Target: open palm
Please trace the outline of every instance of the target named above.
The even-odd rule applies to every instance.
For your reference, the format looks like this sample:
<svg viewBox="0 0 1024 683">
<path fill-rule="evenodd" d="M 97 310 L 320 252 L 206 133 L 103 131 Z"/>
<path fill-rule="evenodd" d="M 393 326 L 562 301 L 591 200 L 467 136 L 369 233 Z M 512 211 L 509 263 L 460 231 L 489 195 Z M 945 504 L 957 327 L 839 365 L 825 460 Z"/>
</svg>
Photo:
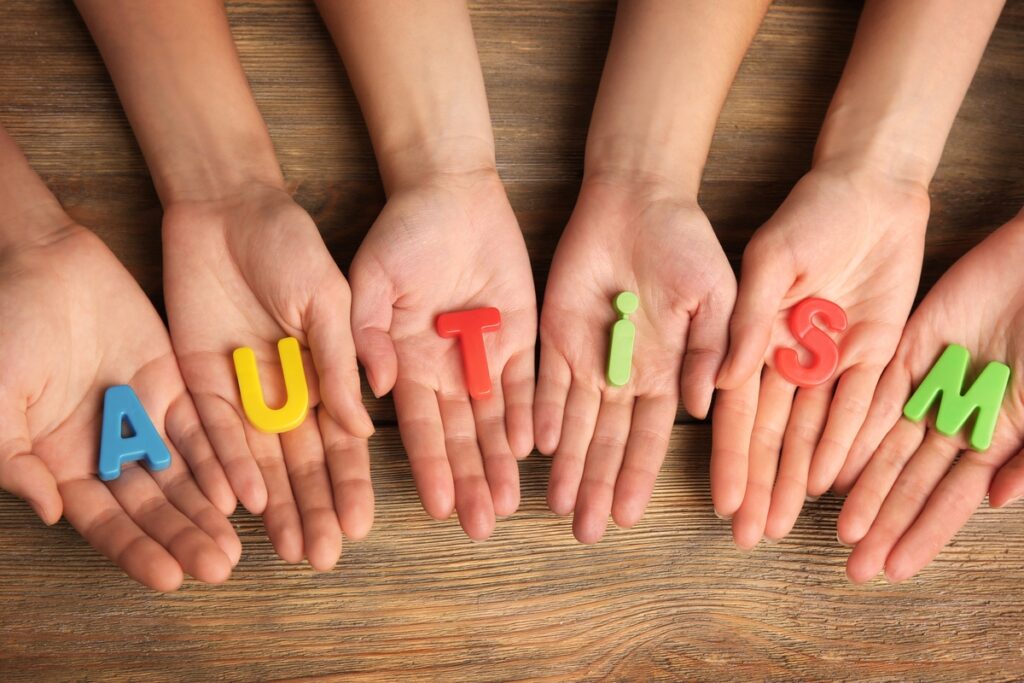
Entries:
<svg viewBox="0 0 1024 683">
<path fill-rule="evenodd" d="M 807 496 L 818 496 L 832 485 L 866 416 L 878 379 L 895 350 L 919 282 L 929 202 L 923 188 L 869 178 L 814 171 L 805 176 L 770 220 L 756 233 L 745 251 L 735 314 L 731 326 L 731 348 L 718 383 L 721 388 L 713 419 L 712 494 L 717 514 L 733 518 L 733 535 L 739 547 L 751 548 L 765 536 L 776 541 L 790 532 Z M 839 365 L 832 379 L 815 387 L 797 388 L 775 370 L 773 356 L 779 347 L 800 348 L 786 324 L 790 307 L 811 296 L 830 300 L 845 310 L 849 325 L 838 339 Z"/>
<path fill-rule="evenodd" d="M 686 410 L 700 418 L 707 413 L 719 365 L 727 346 L 727 325 L 735 293 L 735 280 L 726 258 L 703 212 L 694 204 L 651 190 L 626 190 L 608 182 L 585 182 L 575 210 L 558 245 L 545 294 L 541 320 L 541 361 L 535 411 L 538 450 L 554 454 L 548 494 L 549 506 L 558 514 L 574 513 L 574 535 L 582 542 L 598 542 L 606 529 L 609 512 L 620 527 L 632 527 L 642 516 L 666 452 L 681 392 Z M 605 377 L 611 325 L 617 320 L 611 299 L 622 290 L 637 293 L 641 306 L 629 319 L 637 326 L 631 376 L 625 387 L 610 386 Z"/>
<path fill-rule="evenodd" d="M 353 334 L 373 392 L 379 396 L 392 390 L 401 434 L 424 508 L 434 519 L 445 519 L 455 510 L 463 528 L 472 539 L 486 539 L 494 530 L 495 516 L 511 515 L 519 505 L 518 458 L 526 457 L 532 449 L 532 412 L 536 326 L 536 302 L 531 270 L 522 235 L 498 177 L 490 172 L 463 177 L 451 176 L 393 193 L 355 256 L 351 270 L 353 293 Z M 458 342 L 438 336 L 434 323 L 440 313 L 493 306 L 501 311 L 501 329 L 484 335 L 492 392 L 482 400 L 469 399 Z"/>
<path fill-rule="evenodd" d="M 1024 494 L 1024 456 L 1019 452 L 1024 442 L 1024 279 L 1018 261 L 1024 247 L 1024 212 L 965 255 L 939 279 L 910 318 L 897 351 L 878 386 L 869 417 L 857 439 L 857 447 L 835 483 L 843 491 L 853 485 L 839 518 L 839 540 L 855 546 L 848 561 L 848 576 L 858 582 L 870 579 L 883 569 L 890 580 L 899 581 L 912 576 L 934 558 L 990 492 L 990 503 L 996 508 Z M 946 436 L 936 431 L 932 419 L 916 424 L 901 418 L 902 407 L 946 347 L 954 342 L 969 349 L 973 368 L 964 382 L 970 383 L 984 364 L 995 360 L 1011 367 L 1010 380 L 990 447 L 981 453 L 969 448 L 963 435 Z"/>
<path fill-rule="evenodd" d="M 294 563 L 306 557 L 316 569 L 330 569 L 340 556 L 342 531 L 351 538 L 363 538 L 371 526 L 374 507 L 366 440 L 374 429 L 360 399 L 358 370 L 351 338 L 348 286 L 309 215 L 281 189 L 253 185 L 236 197 L 220 201 L 170 206 L 164 216 L 165 290 L 171 335 L 184 377 L 210 439 L 240 500 L 252 513 L 262 513 L 270 539 L 281 558 Z M 311 406 L 317 407 L 298 428 L 280 435 L 263 433 L 251 425 L 242 411 L 231 353 L 241 345 L 255 349 L 268 406 L 281 405 L 285 397 L 276 343 L 285 336 L 296 337 L 302 346 Z"/>
<path fill-rule="evenodd" d="M 226 581 L 242 550 L 237 537 L 224 515 L 233 510 L 236 500 L 205 436 L 181 377 L 164 324 L 141 289 L 96 235 L 78 226 L 63 227 L 42 242 L 28 242 L 3 251 L 0 268 L 0 365 L 0 486 L 28 500 L 44 522 L 54 523 L 63 515 L 88 541 L 138 582 L 159 590 L 175 590 L 183 580 L 183 572 L 207 582 Z M 96 477 L 103 396 L 108 386 L 130 384 L 172 454 L 170 468 L 154 473 L 136 463 L 125 464 L 119 478 L 105 483 Z"/>
</svg>

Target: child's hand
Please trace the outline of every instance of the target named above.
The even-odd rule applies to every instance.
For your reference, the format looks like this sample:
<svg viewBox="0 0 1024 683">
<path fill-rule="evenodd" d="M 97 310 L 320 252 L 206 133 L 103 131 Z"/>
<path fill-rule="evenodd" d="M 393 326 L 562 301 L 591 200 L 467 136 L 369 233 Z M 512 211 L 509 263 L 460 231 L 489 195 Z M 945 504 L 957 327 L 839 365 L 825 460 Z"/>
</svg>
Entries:
<svg viewBox="0 0 1024 683">
<path fill-rule="evenodd" d="M 536 301 L 530 265 L 523 238 L 498 176 L 492 171 L 437 176 L 421 184 L 405 185 L 394 192 L 354 258 L 351 270 L 353 293 L 353 334 L 373 392 L 379 397 L 392 389 L 402 438 L 424 508 L 434 519 L 445 519 L 456 509 L 462 527 L 472 539 L 485 540 L 494 530 L 495 516 L 511 515 L 519 505 L 519 479 L 516 459 L 526 457 L 532 449 L 532 412 L 536 326 Z M 471 401 L 466 387 L 458 342 L 438 336 L 434 323 L 439 313 L 494 306 L 501 311 L 501 329 L 484 335 L 493 390 L 489 398 Z"/>
<path fill-rule="evenodd" d="M 1024 493 L 1024 456 L 1019 452 L 1024 438 L 1024 275 L 1020 267 L 1020 256 L 1024 251 L 1024 212 L 962 257 L 938 281 L 911 316 L 893 360 L 880 381 L 869 416 L 835 485 L 843 491 L 856 481 L 839 517 L 838 530 L 840 541 L 856 546 L 848 560 L 847 573 L 854 582 L 867 581 L 883 569 L 889 581 L 899 581 L 914 575 L 933 558 L 967 520 L 988 491 L 992 507 L 1000 507 Z M 990 447 L 981 453 L 968 449 L 965 436 L 946 437 L 933 429 L 934 405 L 928 421 L 916 424 L 901 418 L 902 408 L 945 348 L 953 342 L 969 349 L 972 361 L 963 392 L 990 360 L 1007 364 L 1012 372 Z M 974 424 L 971 417 L 964 433 Z"/>
<path fill-rule="evenodd" d="M 718 368 L 726 349 L 728 320 L 735 296 L 735 277 L 708 221 L 698 206 L 659 186 L 625 187 L 621 184 L 594 180 L 585 183 L 573 214 L 557 248 L 545 294 L 541 324 L 541 361 L 535 409 L 537 449 L 554 457 L 548 493 L 549 506 L 558 514 L 574 513 L 574 536 L 585 544 L 598 541 L 604 533 L 609 513 L 620 527 L 632 527 L 643 514 L 664 458 L 681 391 L 685 408 L 696 417 L 706 416 Z M 641 306 L 629 319 L 637 325 L 631 377 L 623 388 L 607 385 L 606 374 L 610 328 L 617 319 L 611 299 L 622 290 L 637 293 Z"/>
<path fill-rule="evenodd" d="M 134 579 L 157 590 L 176 590 L 186 573 L 206 582 L 225 582 L 241 553 L 240 541 L 224 516 L 235 508 L 235 498 L 207 440 L 178 369 L 167 332 L 156 311 L 131 276 L 94 234 L 73 224 L 45 233 L 18 225 L 30 240 L 0 250 L 0 443 L 0 486 L 27 500 L 42 520 L 51 525 L 63 515 L 87 540 Z M 131 384 L 173 455 L 170 468 L 154 473 L 136 463 L 125 464 L 120 477 L 105 484 L 96 477 L 104 390 L 116 384 Z"/>
<path fill-rule="evenodd" d="M 307 558 L 317 570 L 331 569 L 341 554 L 342 531 L 351 538 L 364 538 L 372 524 L 373 506 L 367 440 L 374 428 L 361 402 L 358 373 L 350 326 L 348 286 L 309 215 L 280 188 L 251 184 L 233 197 L 217 201 L 170 204 L 164 218 L 165 293 L 172 338 L 183 374 L 210 439 L 240 500 L 251 512 L 263 514 L 269 536 L 280 557 L 291 563 Z M 241 408 L 231 351 L 240 345 L 253 348 L 261 362 L 260 375 L 269 406 L 280 405 L 285 396 L 276 343 L 285 336 L 295 336 L 303 347 L 312 407 L 320 403 L 298 429 L 278 435 L 259 432 L 249 422 Z"/>
<path fill-rule="evenodd" d="M 744 254 L 739 293 L 731 325 L 731 348 L 719 378 L 720 393 L 714 412 L 711 480 L 716 513 L 733 517 L 733 535 L 740 548 L 754 547 L 763 537 L 778 540 L 790 531 L 807 496 L 819 496 L 832 485 L 865 418 L 878 379 L 897 346 L 918 285 L 929 203 L 924 188 L 862 174 L 852 175 L 815 170 L 801 180 L 773 217 L 754 235 Z M 791 306 L 811 295 L 833 301 L 845 310 L 850 324 L 838 337 L 839 366 L 832 380 L 816 387 L 796 389 L 773 368 L 773 355 L 778 347 L 800 347 L 788 329 L 787 318 Z"/>
</svg>

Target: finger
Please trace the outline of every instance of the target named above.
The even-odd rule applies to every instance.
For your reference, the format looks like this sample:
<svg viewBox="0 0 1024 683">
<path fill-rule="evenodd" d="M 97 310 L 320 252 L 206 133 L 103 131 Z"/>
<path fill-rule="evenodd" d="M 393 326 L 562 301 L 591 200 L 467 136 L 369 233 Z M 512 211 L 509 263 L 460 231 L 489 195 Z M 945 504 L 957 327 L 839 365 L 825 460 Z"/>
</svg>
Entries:
<svg viewBox="0 0 1024 683">
<path fill-rule="evenodd" d="M 390 334 L 395 296 L 391 288 L 390 279 L 377 262 L 360 250 L 353 260 L 350 275 L 352 295 L 351 326 L 354 345 L 359 359 L 366 369 L 368 381 L 375 396 L 380 397 L 392 390 L 396 382 L 398 373 L 398 361 Z"/>
<path fill-rule="evenodd" d="M 620 390 L 608 390 L 602 399 L 594 431 L 587 454 L 574 508 L 573 529 L 575 538 L 582 543 L 595 543 L 600 540 L 606 529 L 613 502 L 616 483 L 622 464 L 633 411 L 633 397 Z"/>
<path fill-rule="evenodd" d="M 615 486 L 612 516 L 617 525 L 623 528 L 630 528 L 639 522 L 648 504 L 668 448 L 670 435 L 678 406 L 678 396 L 652 396 L 638 398 L 633 409 L 630 428 L 623 461 Z"/>
<path fill-rule="evenodd" d="M 323 406 L 341 426 L 357 437 L 367 438 L 375 431 L 370 417 L 363 404 L 349 307 L 351 297 L 343 277 L 339 271 L 333 285 L 323 288 L 311 300 L 308 320 L 304 321 L 308 342 L 318 377 L 319 392 Z"/>
<path fill-rule="evenodd" d="M 880 370 L 858 365 L 847 370 L 840 378 L 829 410 L 826 424 L 811 461 L 808 483 L 808 494 L 815 497 L 823 494 L 830 488 L 846 462 L 850 449 L 866 418 L 874 391 L 880 375 Z"/>
<path fill-rule="evenodd" d="M 64 513 L 70 524 L 97 550 L 116 564 L 132 579 L 155 590 L 166 592 L 177 590 L 183 582 L 184 577 L 182 568 L 176 559 L 159 543 L 150 537 L 131 519 L 106 486 L 96 479 L 91 477 L 61 482 L 58 489 L 65 503 Z"/>
<path fill-rule="evenodd" d="M 520 492 L 518 464 L 512 452 L 506 431 L 506 417 L 504 410 L 507 403 L 502 388 L 495 384 L 491 395 L 482 400 L 473 400 L 471 405 L 475 422 L 475 433 L 478 438 L 479 449 L 482 455 L 485 474 L 495 514 L 503 517 L 513 514 L 519 506 Z"/>
<path fill-rule="evenodd" d="M 880 445 L 847 497 L 837 520 L 837 533 L 839 541 L 849 546 L 858 543 L 867 534 L 894 484 L 913 455 L 925 440 L 925 426 L 904 421 L 897 423 Z"/>
<path fill-rule="evenodd" d="M 719 371 L 728 346 L 731 296 L 729 303 L 720 300 L 721 294 L 716 293 L 707 298 L 690 321 L 681 376 L 681 394 L 684 407 L 690 415 L 698 419 L 703 419 L 707 416 Z"/>
<path fill-rule="evenodd" d="M 938 486 L 929 498 L 925 507 L 911 527 L 900 539 L 887 558 L 885 565 L 885 576 L 891 582 L 900 582 L 914 575 L 932 560 L 967 521 L 981 503 L 992 480 L 995 466 L 978 458 L 976 453 L 967 452 Z"/>
<path fill-rule="evenodd" d="M 534 349 L 532 348 L 513 354 L 507 363 L 502 373 L 502 383 L 505 400 L 505 425 L 508 443 L 515 458 L 520 459 L 527 457 L 534 447 L 533 406 L 535 388 L 534 365 Z"/>
<path fill-rule="evenodd" d="M 793 404 L 792 414 L 786 427 L 778 473 L 774 485 L 764 535 L 774 541 L 782 539 L 791 531 L 808 495 L 807 486 L 808 475 L 815 447 L 825 426 L 834 383 L 830 382 L 819 386 L 798 389 Z"/>
<path fill-rule="evenodd" d="M 435 392 L 426 386 L 405 380 L 399 380 L 394 387 L 394 402 L 402 441 L 409 458 L 412 474 L 425 511 L 433 518 L 439 520 L 447 519 L 451 514 L 455 505 L 454 483 L 445 445 L 445 436 Z"/>
<path fill-rule="evenodd" d="M 601 394 L 596 388 L 574 380 L 569 388 L 562 425 L 562 432 L 551 466 L 547 496 L 548 505 L 553 512 L 560 515 L 570 514 L 575 508 L 580 482 L 583 475 L 585 459 L 592 439 L 601 403 Z"/>
<path fill-rule="evenodd" d="M 889 553 L 918 516 L 941 479 L 949 472 L 949 468 L 959 449 L 955 443 L 933 431 L 925 439 L 893 485 L 867 533 L 858 541 L 847 562 L 847 576 L 857 584 L 871 579 L 884 568 Z"/>
<path fill-rule="evenodd" d="M 209 441 L 190 397 L 182 386 L 183 393 L 169 405 L 165 420 L 165 427 L 169 440 L 188 464 L 188 468 L 205 495 L 223 515 L 230 515 L 236 508 L 237 500 L 222 465 Z"/>
<path fill-rule="evenodd" d="M 791 285 L 794 278 L 790 264 L 781 259 L 777 251 L 761 252 L 753 240 L 744 253 L 736 303 L 731 317 L 729 349 L 718 377 L 717 386 L 722 389 L 735 389 L 756 372 L 764 357 L 770 340 L 773 323 L 780 310 L 783 298 Z"/>
<path fill-rule="evenodd" d="M 996 474 L 989 491 L 989 505 L 994 508 L 1000 508 L 1012 504 L 1024 494 L 1024 449 L 1000 468 Z"/>
<path fill-rule="evenodd" d="M 373 524 L 374 510 L 374 495 L 370 475 L 370 460 L 367 440 L 357 438 L 346 432 L 334 421 L 326 411 L 318 411 L 319 423 L 325 451 L 325 456 L 333 487 L 334 502 L 343 534 L 353 540 L 361 540 L 367 536 Z"/>
<path fill-rule="evenodd" d="M 59 520 L 63 511 L 63 503 L 54 477 L 43 461 L 33 453 L 29 430 L 24 410 L 11 405 L 6 399 L 0 402 L 0 487 L 25 500 L 45 524 L 52 525 Z"/>
<path fill-rule="evenodd" d="M 328 571 L 335 566 L 341 554 L 342 536 L 318 425 L 313 420 L 305 420 L 298 428 L 281 434 L 281 446 L 288 475 L 301 520 L 303 543 L 305 554 L 311 566 L 318 571 Z"/>
<path fill-rule="evenodd" d="M 763 538 L 785 429 L 791 410 L 795 388 L 772 368 L 766 368 L 762 379 L 755 422 L 751 433 L 749 469 L 743 501 L 733 517 L 733 534 L 736 545 L 742 549 L 752 549 Z"/>
<path fill-rule="evenodd" d="M 712 425 L 712 449 L 710 465 L 710 479 L 712 500 L 716 516 L 730 519 L 742 503 L 748 477 L 750 441 L 757 410 L 760 377 L 754 374 L 738 389 L 720 391 L 717 396 L 713 412 Z"/>
<path fill-rule="evenodd" d="M 493 532 L 495 524 L 495 513 L 475 428 L 473 412 L 468 396 L 459 394 L 438 395 L 438 405 L 443 426 L 447 456 L 454 484 L 455 506 L 460 524 L 468 536 L 474 540 L 486 540 Z"/>
<path fill-rule="evenodd" d="M 221 464 L 234 492 L 245 508 L 252 514 L 262 514 L 267 506 L 268 494 L 266 484 L 249 446 L 246 434 L 246 427 L 234 406 L 219 396 L 211 394 L 193 394 L 196 408 L 209 441 Z"/>
<path fill-rule="evenodd" d="M 293 564 L 301 562 L 305 555 L 302 522 L 292 488 L 282 448 L 281 438 L 275 434 L 266 434 L 258 432 L 253 428 L 247 427 L 248 442 L 267 488 L 267 504 L 263 514 L 264 524 L 269 538 L 277 553 L 285 562 Z"/>
<path fill-rule="evenodd" d="M 107 482 L 107 486 L 121 507 L 145 534 L 162 545 L 174 558 L 185 572 L 201 581 L 209 583 L 222 583 L 229 578 L 232 567 L 231 561 L 217 543 L 168 500 L 156 482 L 147 470 L 137 464 L 133 464 L 124 468 L 117 479 Z"/>
<path fill-rule="evenodd" d="M 902 415 L 903 405 L 911 390 L 911 379 L 904 369 L 898 355 L 883 373 L 871 400 L 867 415 L 853 442 L 848 454 L 833 483 L 833 489 L 841 494 L 850 491 L 865 467 L 887 435 L 900 420 Z"/>
<path fill-rule="evenodd" d="M 538 451 L 546 455 L 552 455 L 558 447 L 563 429 L 563 418 L 572 378 L 570 369 L 564 358 L 553 346 L 544 343 L 542 337 L 539 372 L 534 407 L 534 417 L 536 444 Z"/>
<path fill-rule="evenodd" d="M 175 451 L 172 455 L 171 466 L 164 470 L 150 473 L 165 497 L 194 524 L 216 542 L 221 551 L 228 557 L 232 567 L 236 565 L 241 557 L 242 547 L 236 532 L 224 514 L 216 508 L 200 489 L 188 468 Z"/>
</svg>

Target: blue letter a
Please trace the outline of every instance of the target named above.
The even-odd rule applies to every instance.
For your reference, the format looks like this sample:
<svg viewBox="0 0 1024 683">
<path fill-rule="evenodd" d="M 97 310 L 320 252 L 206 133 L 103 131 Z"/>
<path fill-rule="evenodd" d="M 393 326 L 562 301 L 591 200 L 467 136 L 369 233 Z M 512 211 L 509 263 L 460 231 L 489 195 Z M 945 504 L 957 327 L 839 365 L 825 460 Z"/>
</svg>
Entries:
<svg viewBox="0 0 1024 683">
<path fill-rule="evenodd" d="M 169 467 L 171 460 L 170 452 L 149 418 L 133 389 L 125 384 L 107 388 L 104 400 L 98 473 L 101 480 L 109 481 L 120 477 L 122 463 L 144 459 L 151 470 L 156 471 Z M 133 434 L 126 437 L 122 436 L 122 426 L 126 422 Z"/>
</svg>

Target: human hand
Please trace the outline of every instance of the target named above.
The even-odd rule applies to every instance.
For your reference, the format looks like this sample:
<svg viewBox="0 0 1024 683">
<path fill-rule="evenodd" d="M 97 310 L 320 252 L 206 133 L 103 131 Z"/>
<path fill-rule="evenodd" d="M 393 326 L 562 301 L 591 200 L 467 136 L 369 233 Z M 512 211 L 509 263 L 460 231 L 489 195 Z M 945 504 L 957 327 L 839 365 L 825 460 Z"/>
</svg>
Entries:
<svg viewBox="0 0 1024 683">
<path fill-rule="evenodd" d="M 854 582 L 867 581 L 883 569 L 890 582 L 908 579 L 930 562 L 968 519 L 988 491 L 992 507 L 1001 507 L 1024 493 L 1024 378 L 1024 277 L 1018 264 L 1024 246 L 1024 211 L 957 261 L 937 282 L 910 317 L 896 354 L 879 383 L 867 420 L 836 483 L 843 491 L 853 485 L 838 520 L 838 537 L 843 543 L 855 546 L 847 563 L 847 573 Z M 975 371 L 969 372 L 962 391 L 966 391 L 982 366 L 993 360 L 1010 366 L 1010 380 L 989 448 L 982 452 L 972 450 L 963 435 L 947 436 L 935 431 L 933 419 L 916 424 L 900 417 L 904 405 L 944 349 L 953 342 L 968 348 Z"/>
<path fill-rule="evenodd" d="M 620 181 L 590 180 L 585 183 L 572 216 L 562 236 L 552 264 L 541 315 L 541 361 L 535 408 L 536 438 L 539 451 L 554 455 L 548 493 L 549 506 L 558 514 L 574 513 L 573 535 L 583 543 L 597 542 L 605 532 L 609 513 L 620 527 L 631 527 L 641 519 L 664 458 L 681 393 L 686 410 L 700 419 L 707 414 L 716 375 L 727 345 L 728 320 L 735 296 L 735 277 L 711 227 L 695 201 L 679 198 L 675 192 L 658 185 L 629 186 Z M 629 319 L 637 326 L 630 381 L 623 387 L 610 386 L 606 380 L 609 332 L 617 317 L 612 307 L 612 298 L 622 290 L 637 293 L 641 306 Z"/>
<path fill-rule="evenodd" d="M 164 217 L 165 292 L 171 335 L 183 376 L 211 441 L 241 502 L 252 512 L 263 515 L 269 537 L 279 555 L 288 562 L 300 562 L 305 556 L 318 571 L 333 568 L 341 553 L 342 532 L 351 539 L 363 539 L 372 525 L 373 501 L 367 440 L 374 428 L 361 402 L 358 373 L 350 327 L 348 286 L 309 215 L 280 187 L 252 183 L 220 200 L 171 203 Z M 299 428 L 280 434 L 264 434 L 251 425 L 241 408 L 231 351 L 241 345 L 253 348 L 261 365 L 260 375 L 268 406 L 284 403 L 283 381 L 276 344 L 282 337 L 295 336 L 302 346 L 312 411 Z"/>
<path fill-rule="evenodd" d="M 801 179 L 773 217 L 754 235 L 744 254 L 738 297 L 730 329 L 731 346 L 718 381 L 720 391 L 714 411 L 711 480 L 715 513 L 733 519 L 733 538 L 742 549 L 755 546 L 763 536 L 776 541 L 789 533 L 806 498 L 823 494 L 833 483 L 865 418 L 880 375 L 896 349 L 918 285 L 929 202 L 923 187 L 866 174 L 814 170 Z M 825 298 L 845 309 L 849 323 L 838 342 L 840 364 L 832 379 L 818 386 L 799 389 L 784 379 L 773 365 L 773 354 L 778 347 L 799 347 L 787 326 L 788 309 L 809 296 Z"/>
<path fill-rule="evenodd" d="M 527 457 L 533 446 L 532 412 L 536 329 L 536 302 L 529 260 L 521 233 L 496 172 L 481 171 L 462 174 L 436 174 L 420 184 L 403 184 L 391 197 L 355 256 L 350 273 L 353 291 L 353 331 L 357 349 L 374 393 L 379 396 L 393 390 L 400 430 L 423 507 L 434 519 L 445 519 L 456 509 L 462 529 L 474 540 L 486 539 L 494 531 L 495 517 L 511 515 L 519 505 L 519 479 L 517 459 Z M 493 392 L 484 400 L 469 400 L 458 342 L 438 336 L 434 323 L 439 313 L 491 306 L 501 310 L 501 329 L 484 335 Z"/>
<path fill-rule="evenodd" d="M 31 237 L 0 250 L 0 366 L 0 486 L 27 500 L 42 520 L 53 525 L 63 514 L 81 535 L 134 579 L 156 590 L 171 591 L 180 587 L 185 572 L 202 581 L 217 583 L 227 580 L 242 551 L 238 538 L 225 516 L 235 508 L 235 498 L 207 440 L 181 376 L 163 322 L 133 278 L 93 233 L 68 221 L 45 229 L 18 226 Z M 96 477 L 103 394 L 109 386 L 127 383 L 134 389 L 154 425 L 173 454 L 169 468 L 154 473 L 134 462 L 125 465 L 119 478 L 105 483 Z"/>
</svg>

